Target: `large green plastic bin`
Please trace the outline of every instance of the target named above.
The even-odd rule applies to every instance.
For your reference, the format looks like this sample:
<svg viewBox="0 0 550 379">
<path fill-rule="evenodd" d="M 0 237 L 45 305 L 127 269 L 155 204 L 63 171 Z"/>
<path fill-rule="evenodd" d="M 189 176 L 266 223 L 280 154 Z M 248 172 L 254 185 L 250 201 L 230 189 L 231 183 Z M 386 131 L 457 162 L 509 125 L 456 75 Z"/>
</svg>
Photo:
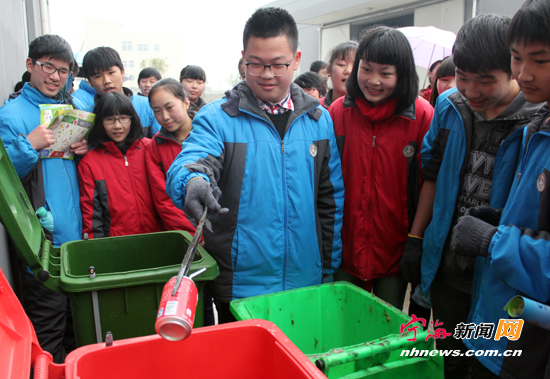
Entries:
<svg viewBox="0 0 550 379">
<path fill-rule="evenodd" d="M 348 379 L 367 378 L 427 378 L 432 379 L 443 378 L 443 366 L 442 357 L 421 357 L 401 356 L 402 350 L 434 350 L 434 339 L 425 340 L 427 333 L 419 325 L 416 341 L 407 341 L 413 338 L 412 332 L 400 334 L 400 326 L 412 320 L 409 316 L 362 289 L 344 281 L 231 301 L 231 310 L 237 320 L 264 319 L 274 323 L 330 378 L 344 378 Z"/>
<path fill-rule="evenodd" d="M 175 231 L 68 242 L 56 248 L 45 238 L 42 228 L 3 145 L 0 140 L 0 220 L 6 229 L 16 251 L 26 262 L 29 267 L 46 286 L 68 296 L 71 302 L 76 334 L 77 345 L 81 346 L 104 341 L 105 332 L 110 331 L 116 340 L 155 334 L 154 326 L 163 287 L 178 271 L 191 239 L 190 233 Z M 219 276 L 218 267 L 213 259 L 200 245 L 190 269 L 190 274 L 206 267 L 206 271 L 194 278 L 200 294 L 195 318 L 195 327 L 203 326 L 203 288 L 205 283 Z M 90 278 L 89 267 L 94 265 L 96 277 Z M 94 309 L 94 298 L 98 298 Z"/>
</svg>

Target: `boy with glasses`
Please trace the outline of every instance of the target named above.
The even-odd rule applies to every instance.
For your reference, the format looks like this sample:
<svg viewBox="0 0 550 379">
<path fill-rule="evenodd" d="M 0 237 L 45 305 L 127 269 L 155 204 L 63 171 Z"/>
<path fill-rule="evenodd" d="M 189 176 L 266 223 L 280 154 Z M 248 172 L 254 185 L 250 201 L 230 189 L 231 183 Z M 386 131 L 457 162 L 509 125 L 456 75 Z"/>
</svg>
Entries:
<svg viewBox="0 0 550 379">
<path fill-rule="evenodd" d="M 301 52 L 297 51 L 298 33 L 295 21 L 287 11 L 279 8 L 264 8 L 256 11 L 246 22 L 243 39 L 246 80 L 241 82 L 223 99 L 205 106 L 193 120 L 193 130 L 167 174 L 167 192 L 177 207 L 184 209 L 191 217 L 198 219 L 206 203 L 210 220 L 204 238 L 206 250 L 217 260 L 221 275 L 212 282 L 212 290 L 221 323 L 235 320 L 229 311 L 230 300 L 318 284 L 337 270 L 341 260 L 341 232 L 344 193 L 341 166 L 331 118 L 318 102 L 291 81 L 300 62 Z"/>
<path fill-rule="evenodd" d="M 116 91 L 124 94 L 130 98 L 135 110 L 138 115 L 146 137 L 151 137 L 158 132 L 161 128 L 157 121 L 146 97 L 133 94 L 131 90 L 123 86 L 124 76 L 124 68 L 120 56 L 117 51 L 109 47 L 98 47 L 87 52 L 83 59 L 83 71 L 84 75 L 92 87 L 97 93 L 93 102 L 82 109 L 92 113 L 96 103 L 100 96 L 108 92 Z"/>
<path fill-rule="evenodd" d="M 71 65 L 73 61 L 73 53 L 68 43 L 57 35 L 45 35 L 37 38 L 30 43 L 26 67 L 31 76 L 29 83 L 25 83 L 20 96 L 0 108 L 0 136 L 20 179 L 35 210 L 41 207 L 46 208 L 53 215 L 54 226 L 44 230 L 47 238 L 53 241 L 54 246 L 58 247 L 65 242 L 81 239 L 82 225 L 79 190 L 75 161 L 63 159 L 40 159 L 40 151 L 54 142 L 53 132 L 47 129 L 48 125 L 40 125 L 40 104 L 59 104 L 63 102 L 60 92 L 71 74 Z M 62 363 L 66 354 L 63 340 L 66 329 L 73 328 L 66 325 L 66 313 L 68 302 L 66 297 L 47 288 L 28 270 L 25 262 L 18 262 L 20 267 L 23 293 L 22 303 L 34 326 L 39 342 L 43 349 L 51 353 L 56 363 Z M 71 151 L 80 156 L 88 152 L 87 142 L 83 141 L 71 145 Z"/>
</svg>

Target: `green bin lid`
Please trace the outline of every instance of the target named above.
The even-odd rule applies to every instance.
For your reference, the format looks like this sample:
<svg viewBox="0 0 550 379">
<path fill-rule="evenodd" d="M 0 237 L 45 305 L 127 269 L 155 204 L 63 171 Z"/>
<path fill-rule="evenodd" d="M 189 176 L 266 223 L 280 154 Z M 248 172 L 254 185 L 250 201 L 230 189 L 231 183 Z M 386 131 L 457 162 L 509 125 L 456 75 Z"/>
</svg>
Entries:
<svg viewBox="0 0 550 379">
<path fill-rule="evenodd" d="M 45 237 L 40 223 L 28 198 L 21 182 L 9 157 L 2 141 L 0 139 L 0 220 L 11 239 L 17 251 L 27 263 L 31 269 L 37 269 L 41 267 L 41 263 L 37 255 Z"/>
</svg>

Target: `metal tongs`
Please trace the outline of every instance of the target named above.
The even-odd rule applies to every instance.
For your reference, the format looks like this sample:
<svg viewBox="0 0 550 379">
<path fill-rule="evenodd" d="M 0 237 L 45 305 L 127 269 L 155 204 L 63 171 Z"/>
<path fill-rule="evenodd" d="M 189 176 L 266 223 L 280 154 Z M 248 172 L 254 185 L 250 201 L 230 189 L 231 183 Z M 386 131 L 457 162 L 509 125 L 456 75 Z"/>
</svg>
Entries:
<svg viewBox="0 0 550 379">
<path fill-rule="evenodd" d="M 192 262 L 203 231 L 203 227 L 206 220 L 207 212 L 207 204 L 205 204 L 204 210 L 202 214 L 196 229 L 194 236 L 189 245 L 183 260 L 174 285 L 171 295 L 174 296 L 176 293 L 181 283 L 183 277 L 188 275 L 189 270 Z M 205 270 L 203 269 L 201 272 Z"/>
</svg>

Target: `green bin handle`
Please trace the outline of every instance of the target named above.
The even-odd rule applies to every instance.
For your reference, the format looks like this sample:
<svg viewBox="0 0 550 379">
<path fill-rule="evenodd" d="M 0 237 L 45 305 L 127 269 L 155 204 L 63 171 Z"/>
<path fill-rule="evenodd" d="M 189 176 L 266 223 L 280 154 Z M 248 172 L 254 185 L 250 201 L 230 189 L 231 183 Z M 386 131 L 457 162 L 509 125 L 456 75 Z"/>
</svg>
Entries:
<svg viewBox="0 0 550 379">
<path fill-rule="evenodd" d="M 54 255 L 58 250 L 57 248 L 53 247 L 50 241 L 44 238 L 42 245 L 40 263 L 41 261 L 41 267 L 35 272 L 38 279 L 47 287 L 57 292 L 60 292 L 60 268 L 59 257 Z"/>
<path fill-rule="evenodd" d="M 331 350 L 325 355 L 318 358 L 315 362 L 316 365 L 326 376 L 330 367 L 336 366 L 361 360 L 365 360 L 366 365 L 364 369 L 374 366 L 384 364 L 388 359 L 393 351 L 400 349 L 412 347 L 416 346 L 425 342 L 428 331 L 423 331 L 417 335 L 416 341 L 410 341 L 406 339 L 407 334 L 398 335 L 402 338 L 396 338 L 397 335 L 388 336 L 394 339 L 387 338 L 380 342 L 368 343 L 341 348 L 336 348 Z M 410 336 L 414 335 L 411 331 Z"/>
</svg>

